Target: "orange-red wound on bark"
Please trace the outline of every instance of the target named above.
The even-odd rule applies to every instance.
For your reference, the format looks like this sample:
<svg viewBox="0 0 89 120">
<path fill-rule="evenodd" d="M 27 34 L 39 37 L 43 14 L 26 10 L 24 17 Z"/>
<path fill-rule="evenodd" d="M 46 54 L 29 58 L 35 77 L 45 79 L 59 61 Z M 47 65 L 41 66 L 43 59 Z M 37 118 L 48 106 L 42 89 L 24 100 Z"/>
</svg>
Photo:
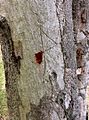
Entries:
<svg viewBox="0 0 89 120">
<path fill-rule="evenodd" d="M 35 54 L 36 63 L 41 64 L 43 55 L 43 51 L 41 51 Z"/>
</svg>

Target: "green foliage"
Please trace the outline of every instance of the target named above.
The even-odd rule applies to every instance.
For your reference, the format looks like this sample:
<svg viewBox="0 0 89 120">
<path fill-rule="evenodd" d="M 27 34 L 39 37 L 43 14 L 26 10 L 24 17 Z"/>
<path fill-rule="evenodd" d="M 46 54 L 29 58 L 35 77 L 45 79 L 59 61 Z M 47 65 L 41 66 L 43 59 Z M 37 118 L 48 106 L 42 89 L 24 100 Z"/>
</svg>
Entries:
<svg viewBox="0 0 89 120">
<path fill-rule="evenodd" d="M 6 95 L 5 86 L 5 81 L 4 72 L 3 63 L 0 57 L 0 114 L 3 114 L 1 115 L 6 116 L 8 114 L 7 109 Z"/>
</svg>

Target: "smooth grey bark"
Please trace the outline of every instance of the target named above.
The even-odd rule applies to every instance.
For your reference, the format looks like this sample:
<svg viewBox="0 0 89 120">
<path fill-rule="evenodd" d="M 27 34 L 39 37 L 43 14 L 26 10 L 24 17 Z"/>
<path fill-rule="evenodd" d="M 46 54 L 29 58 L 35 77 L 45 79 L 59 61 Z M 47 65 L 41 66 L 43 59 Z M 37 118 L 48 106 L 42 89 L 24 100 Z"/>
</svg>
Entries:
<svg viewBox="0 0 89 120">
<path fill-rule="evenodd" d="M 86 73 L 81 74 L 84 69 L 84 63 L 87 63 L 85 58 L 87 53 L 86 48 L 86 43 L 84 43 L 85 46 L 82 46 L 83 43 L 82 39 L 85 37 L 86 31 L 83 31 L 83 27 L 85 30 L 86 18 L 85 20 L 87 10 L 86 9 L 81 17 L 82 8 L 79 6 L 81 2 L 80 0 L 79 1 L 67 0 L 32 0 L 28 1 L 24 0 L 10 0 L 1 2 L 1 10 L 2 15 L 6 17 L 6 25 L 1 19 L 0 21 L 2 26 L 4 24 L 4 27 L 0 26 L 1 41 L 3 58 L 4 58 L 6 82 L 6 87 L 8 102 L 8 106 L 9 110 L 10 120 L 85 120 L 85 116 L 81 114 L 86 110 L 83 108 L 81 112 L 82 103 L 85 99 L 85 93 L 80 92 L 81 86 L 81 80 L 84 81 Z M 83 0 L 84 9 L 88 7 L 88 3 L 85 7 L 85 1 Z M 86 52 L 86 54 L 83 56 L 83 52 Z M 80 45 L 79 40 L 81 40 L 82 42 Z M 81 37 L 81 31 L 83 35 Z M 82 61 L 79 60 L 83 58 Z M 87 23 L 88 26 L 88 20 Z M 8 28 L 9 26 L 9 32 Z M 6 75 L 9 74 L 9 76 Z"/>
</svg>

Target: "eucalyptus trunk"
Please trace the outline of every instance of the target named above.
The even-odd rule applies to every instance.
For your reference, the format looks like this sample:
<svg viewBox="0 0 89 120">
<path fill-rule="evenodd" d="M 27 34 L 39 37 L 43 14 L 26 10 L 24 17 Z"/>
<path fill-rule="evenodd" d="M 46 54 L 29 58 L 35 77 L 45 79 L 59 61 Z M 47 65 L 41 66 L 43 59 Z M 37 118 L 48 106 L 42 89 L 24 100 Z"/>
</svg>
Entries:
<svg viewBox="0 0 89 120">
<path fill-rule="evenodd" d="M 88 81 L 89 67 L 89 52 L 88 54 L 89 48 L 89 18 L 88 20 L 89 14 L 89 0 L 28 0 L 1 0 L 0 2 L 1 6 L 0 11 L 1 14 L 0 19 L 0 35 L 5 72 L 6 83 L 7 99 L 8 108 L 10 120 L 86 120 L 86 104 L 85 106 L 86 89 Z"/>
</svg>

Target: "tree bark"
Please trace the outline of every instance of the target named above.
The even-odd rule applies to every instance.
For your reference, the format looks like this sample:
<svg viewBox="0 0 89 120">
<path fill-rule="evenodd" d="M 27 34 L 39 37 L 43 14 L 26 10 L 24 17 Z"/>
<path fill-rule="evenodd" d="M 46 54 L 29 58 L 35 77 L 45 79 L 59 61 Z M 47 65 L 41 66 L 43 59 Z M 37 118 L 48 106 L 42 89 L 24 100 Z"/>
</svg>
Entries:
<svg viewBox="0 0 89 120">
<path fill-rule="evenodd" d="M 88 61 L 88 33 L 89 35 L 88 28 L 88 0 L 79 0 L 77 3 L 77 0 L 29 0 L 31 1 L 25 0 L 11 0 L 5 1 L 1 2 L 1 10 L 2 16 L 0 16 L 0 35 L 2 50 L 5 72 L 6 84 L 7 98 L 10 120 L 85 120 L 86 115 L 85 104 L 85 94 L 88 78 L 88 67 L 87 69 Z"/>
</svg>

